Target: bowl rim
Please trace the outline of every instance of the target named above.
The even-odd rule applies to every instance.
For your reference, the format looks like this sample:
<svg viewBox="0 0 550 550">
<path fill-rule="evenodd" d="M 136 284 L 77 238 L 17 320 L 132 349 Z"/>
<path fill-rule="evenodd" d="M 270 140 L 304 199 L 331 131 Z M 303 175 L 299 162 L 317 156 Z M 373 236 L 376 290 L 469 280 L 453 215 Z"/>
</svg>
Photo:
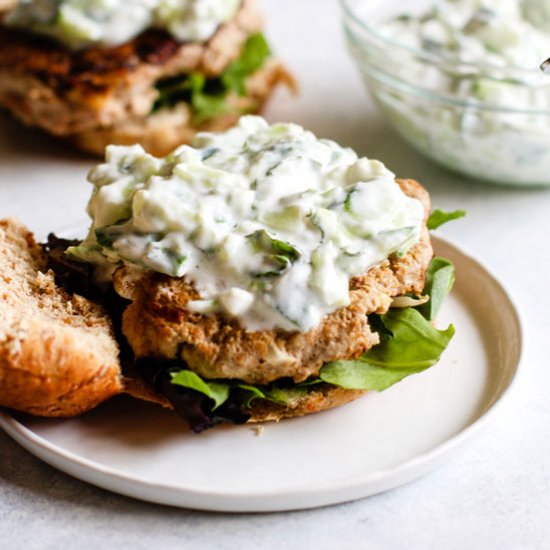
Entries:
<svg viewBox="0 0 550 550">
<path fill-rule="evenodd" d="M 357 24 L 364 31 L 390 46 L 395 47 L 413 54 L 424 59 L 461 67 L 466 68 L 471 68 L 478 72 L 482 69 L 498 71 L 509 70 L 519 75 L 523 74 L 533 76 L 542 74 L 540 67 L 529 69 L 512 65 L 500 66 L 485 62 L 480 63 L 476 62 L 466 61 L 435 53 L 423 48 L 416 48 L 394 39 L 380 32 L 374 27 L 368 24 L 363 17 L 359 15 L 352 5 L 356 0 L 338 0 L 345 14 Z M 526 82 L 520 82 L 526 85 Z"/>
</svg>

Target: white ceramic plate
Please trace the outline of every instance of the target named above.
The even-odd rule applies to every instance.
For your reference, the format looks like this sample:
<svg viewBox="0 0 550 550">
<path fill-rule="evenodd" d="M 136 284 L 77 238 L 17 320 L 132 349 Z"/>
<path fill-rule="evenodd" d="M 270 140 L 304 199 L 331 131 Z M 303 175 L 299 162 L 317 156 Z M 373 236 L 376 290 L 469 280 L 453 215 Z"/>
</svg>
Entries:
<svg viewBox="0 0 550 550">
<path fill-rule="evenodd" d="M 0 426 L 27 450 L 68 474 L 109 490 L 152 502 L 206 510 L 239 512 L 278 511 L 321 506 L 365 497 L 406 483 L 435 468 L 483 428 L 502 402 L 518 372 L 522 345 L 521 325 L 516 308 L 502 286 L 481 264 L 445 240 L 434 238 L 437 253 L 454 261 L 457 269 L 457 283 L 440 316 L 439 324 L 443 326 L 452 321 L 456 328 L 456 335 L 440 363 L 428 371 L 411 377 L 380 394 L 371 393 L 351 404 L 312 416 L 266 425 L 262 433 L 249 426 L 229 426 L 217 428 L 197 436 L 187 433 L 183 422 L 175 415 L 158 407 L 120 397 L 79 418 L 68 420 L 46 420 L 0 414 Z"/>
</svg>

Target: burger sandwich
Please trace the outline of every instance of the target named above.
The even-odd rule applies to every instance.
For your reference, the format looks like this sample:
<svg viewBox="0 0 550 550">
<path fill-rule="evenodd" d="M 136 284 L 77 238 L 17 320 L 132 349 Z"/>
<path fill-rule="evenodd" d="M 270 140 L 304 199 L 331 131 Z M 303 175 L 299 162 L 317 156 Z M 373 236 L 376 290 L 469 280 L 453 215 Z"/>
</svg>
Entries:
<svg viewBox="0 0 550 550">
<path fill-rule="evenodd" d="M 279 83 L 294 87 L 293 80 L 280 63 L 272 59 L 269 46 L 261 33 L 262 23 L 255 0 L 21 0 L 17 2 L 9 1 L 0 4 L 0 104 L 27 125 L 36 126 L 55 136 L 65 138 L 84 151 L 102 156 L 107 144 L 140 144 L 152 154 L 165 155 L 182 143 L 189 143 L 197 131 L 225 129 L 233 125 L 242 114 L 258 112 Z"/>
<path fill-rule="evenodd" d="M 85 411 L 110 396 L 123 391 L 176 410 L 196 433 L 220 423 L 262 422 L 313 413 L 349 402 L 370 390 L 381 391 L 436 364 L 453 336 L 454 328 L 436 329 L 434 319 L 455 278 L 451 262 L 434 256 L 428 230 L 462 213 L 431 212 L 428 192 L 414 180 L 398 180 L 382 163 L 359 156 L 294 124 L 269 124 L 259 117 L 245 115 L 233 129 L 220 133 L 202 133 L 164 158 L 154 157 L 139 146 L 108 146 L 105 162 L 92 170 L 89 179 L 94 188 L 87 210 L 93 222 L 84 240 L 70 243 L 51 236 L 46 246 L 37 246 L 28 232 L 14 221 L 3 222 L 1 248 L 3 259 L 0 353 L 0 404 L 35 414 L 65 416 Z"/>
</svg>

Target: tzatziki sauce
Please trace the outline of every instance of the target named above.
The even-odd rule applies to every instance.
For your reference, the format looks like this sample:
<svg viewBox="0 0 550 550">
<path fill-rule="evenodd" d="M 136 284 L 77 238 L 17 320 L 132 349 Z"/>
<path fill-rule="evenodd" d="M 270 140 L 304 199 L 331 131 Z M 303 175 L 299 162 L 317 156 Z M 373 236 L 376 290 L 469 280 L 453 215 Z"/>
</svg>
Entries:
<svg viewBox="0 0 550 550">
<path fill-rule="evenodd" d="M 404 254 L 419 238 L 425 213 L 421 202 L 404 194 L 390 171 L 379 161 L 360 158 L 352 150 L 316 136 L 296 124 L 268 124 L 262 117 L 244 116 L 234 128 L 222 133 L 199 133 L 191 146 L 182 146 L 162 160 L 149 155 L 138 145 L 129 147 L 109 146 L 105 163 L 94 168 L 88 177 L 95 187 L 87 210 L 94 223 L 82 244 L 67 251 L 72 258 L 97 265 L 96 273 L 108 279 L 113 270 L 124 264 L 177 277 L 187 277 L 201 297 L 187 304 L 189 310 L 206 315 L 217 312 L 236 320 L 249 331 L 276 329 L 305 332 L 317 326 L 325 315 L 350 304 L 349 281 L 394 254 Z"/>
<path fill-rule="evenodd" d="M 50 36 L 74 49 L 79 49 L 94 45 L 107 46 L 114 46 L 125 43 L 151 27 L 164 29 L 181 42 L 207 40 L 213 35 L 219 25 L 232 18 L 241 4 L 241 0 L 20 0 L 15 9 L 6 17 L 5 25 L 25 28 L 34 32 Z"/>
<path fill-rule="evenodd" d="M 548 184 L 550 161 L 550 78 L 539 70 L 539 66 L 550 54 L 550 0 L 434 0 L 426 3 L 426 10 L 404 12 L 379 24 L 377 30 L 388 42 L 400 46 L 395 49 L 391 47 L 374 62 L 399 82 L 391 94 L 382 89 L 377 98 L 400 133 L 414 146 L 439 162 L 468 175 L 501 183 L 522 184 Z M 356 50 L 360 63 L 371 64 L 371 49 Z"/>
<path fill-rule="evenodd" d="M 472 63 L 479 63 L 501 67 L 511 66 L 526 69 L 536 69 L 550 54 L 550 42 L 548 36 L 550 29 L 550 0 L 436 0 L 431 8 L 419 14 L 411 14 L 405 13 L 388 21 L 381 26 L 381 33 L 413 48 L 427 50 L 447 58 Z"/>
</svg>

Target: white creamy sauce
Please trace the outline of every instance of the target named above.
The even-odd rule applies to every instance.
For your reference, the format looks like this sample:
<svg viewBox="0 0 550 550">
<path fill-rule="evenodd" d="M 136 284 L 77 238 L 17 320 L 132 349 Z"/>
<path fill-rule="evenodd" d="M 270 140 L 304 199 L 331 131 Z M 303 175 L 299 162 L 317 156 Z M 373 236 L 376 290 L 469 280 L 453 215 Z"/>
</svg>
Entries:
<svg viewBox="0 0 550 550">
<path fill-rule="evenodd" d="M 426 61 L 396 59 L 391 61 L 399 78 L 441 96 L 467 101 L 471 106 L 453 108 L 437 102 L 422 101 L 406 95 L 388 101 L 386 105 L 405 137 L 433 157 L 461 171 L 503 182 L 526 183 L 547 183 L 550 163 L 550 78 L 541 73 L 539 66 L 550 54 L 550 0 L 440 0 L 424 13 L 403 15 L 382 25 L 379 32 L 395 41 L 415 49 L 433 52 L 438 58 L 449 59 L 451 63 L 430 63 Z M 473 67 L 454 62 L 478 64 Z"/>
<path fill-rule="evenodd" d="M 325 315 L 350 303 L 349 278 L 363 274 L 393 253 L 403 253 L 418 240 L 424 216 L 422 203 L 405 195 L 395 181 L 395 176 L 378 161 L 363 158 L 331 141 L 319 139 L 296 124 L 268 125 L 261 117 L 246 116 L 234 128 L 223 133 L 201 133 L 191 146 L 183 146 L 162 160 L 145 153 L 140 146 L 107 148 L 107 162 L 91 170 L 90 181 L 96 186 L 87 210 L 94 222 L 83 244 L 69 252 L 75 259 L 95 263 L 104 274 L 124 263 L 178 277 L 189 277 L 202 298 L 188 304 L 189 309 L 204 314 L 219 312 L 236 319 L 248 330 L 280 329 L 306 331 L 318 325 Z"/>
<path fill-rule="evenodd" d="M 204 41 L 211 37 L 219 26 L 234 16 L 240 5 L 240 0 L 20 0 L 14 11 L 10 13 L 6 21 L 8 25 L 26 28 L 39 33 L 51 36 L 77 50 L 92 45 L 115 46 L 129 41 L 148 28 L 152 27 L 165 29 L 180 41 Z"/>
<path fill-rule="evenodd" d="M 550 0 L 440 0 L 435 2 L 432 8 L 419 16 L 405 14 L 386 23 L 381 29 L 382 33 L 393 37 L 403 43 L 415 48 L 427 49 L 439 54 L 466 62 L 481 62 L 501 67 L 512 66 L 528 69 L 536 69 L 550 54 L 550 41 L 547 34 L 550 29 Z"/>
</svg>

